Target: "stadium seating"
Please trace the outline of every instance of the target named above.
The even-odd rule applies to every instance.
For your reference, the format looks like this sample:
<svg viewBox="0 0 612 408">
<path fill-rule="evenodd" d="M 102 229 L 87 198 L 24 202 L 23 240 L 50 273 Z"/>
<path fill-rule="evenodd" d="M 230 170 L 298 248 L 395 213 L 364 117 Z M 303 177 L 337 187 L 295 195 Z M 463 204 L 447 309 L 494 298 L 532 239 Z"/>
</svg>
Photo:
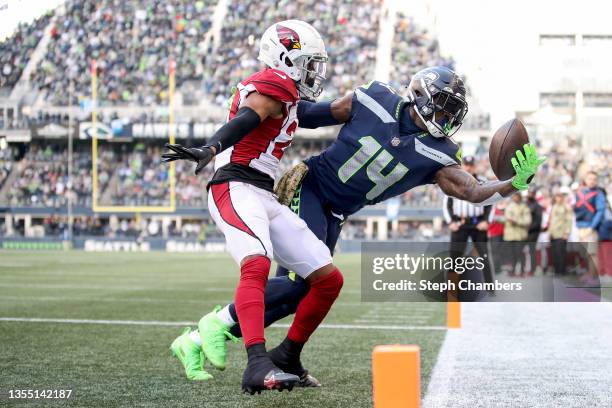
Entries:
<svg viewBox="0 0 612 408">
<path fill-rule="evenodd" d="M 31 78 L 33 86 L 45 91 L 45 100 L 52 105 L 75 105 L 90 94 L 90 76 L 82 74 L 89 72 L 91 59 L 97 59 L 99 80 L 98 95 L 101 104 L 136 104 L 149 105 L 162 103 L 167 100 L 168 75 L 168 59 L 173 58 L 177 63 L 177 83 L 201 78 L 199 59 L 201 41 L 211 24 L 211 18 L 215 3 L 208 1 L 185 2 L 177 0 L 167 1 L 142 0 L 126 2 L 115 0 L 96 1 L 92 0 L 66 2 L 66 14 L 58 15 L 52 31 L 51 41 L 41 65 Z M 74 100 L 69 101 L 66 91 L 71 81 L 75 86 Z"/>
<path fill-rule="evenodd" d="M 5 88 L 10 89 L 16 84 L 28 62 L 32 53 L 43 36 L 43 30 L 49 23 L 52 13 L 48 13 L 43 16 L 35 20 L 30 24 L 20 24 L 14 34 L 5 41 L 0 43 L 0 89 Z"/>
<path fill-rule="evenodd" d="M 75 155 L 75 162 L 71 190 L 68 185 L 67 150 L 52 146 L 40 146 L 35 144 L 30 146 L 30 150 L 20 162 L 16 163 L 19 173 L 14 182 L 9 188 L 7 196 L 7 201 L 10 206 L 54 207 L 58 208 L 67 205 L 68 200 L 71 196 L 74 204 L 87 206 L 91 205 L 91 163 L 90 155 L 82 153 Z"/>
<path fill-rule="evenodd" d="M 427 29 L 416 24 L 413 18 L 402 13 L 399 13 L 396 24 L 391 56 L 392 60 L 389 83 L 393 86 L 398 89 L 408 84 L 412 75 L 424 67 L 429 66 L 441 65 L 454 69 L 454 64 L 453 59 L 443 58 L 440 53 L 438 41 Z"/>
<path fill-rule="evenodd" d="M 99 203 L 105 205 L 142 206 L 169 206 L 169 167 L 159 162 L 161 145 L 123 144 L 119 148 L 102 145 L 99 150 L 98 161 L 98 184 L 101 197 L 106 197 L 107 187 L 112 189 L 109 193 L 110 201 Z M 58 208 L 66 205 L 69 192 L 67 188 L 67 147 L 45 146 L 33 143 L 21 162 L 13 162 L 14 153 L 11 149 L 0 153 L 0 189 L 14 165 L 20 172 L 8 190 L 7 203 L 13 206 L 49 206 Z M 546 172 L 538 179 L 538 184 L 551 190 L 563 185 L 570 185 L 578 180 L 585 162 L 578 159 L 581 155 L 577 146 L 561 152 L 553 149 L 547 152 Z M 205 184 L 212 175 L 212 165 L 197 177 L 193 173 L 193 163 L 179 162 L 176 166 L 176 198 L 178 207 L 196 207 L 203 208 L 207 207 Z M 91 206 L 91 155 L 88 145 L 82 145 L 75 150 L 75 158 L 73 188 L 76 205 Z M 437 186 L 429 185 L 404 193 L 401 197 L 402 205 L 413 207 L 437 207 L 442 201 L 443 195 Z M 588 165 L 600 174 L 603 186 L 612 189 L 612 164 L 606 159 L 612 153 L 611 149 L 597 149 L 588 157 Z M 298 142 L 287 150 L 281 166 L 282 173 L 305 158 L 319 153 L 324 147 L 319 145 L 307 147 Z M 486 154 L 480 158 L 478 165 L 488 176 L 492 177 Z"/>
<path fill-rule="evenodd" d="M 212 101 L 221 104 L 228 98 L 232 86 L 244 77 L 257 70 L 260 64 L 256 59 L 258 43 L 257 39 L 266 27 L 266 22 L 292 18 L 300 18 L 313 24 L 325 38 L 330 58 L 328 69 L 329 82 L 325 97 L 341 95 L 371 78 L 374 70 L 380 12 L 380 3 L 362 0 L 279 2 L 275 0 L 253 1 L 230 0 L 227 13 L 219 32 L 211 30 L 216 1 L 199 1 L 193 2 L 140 0 L 132 2 L 79 0 L 66 2 L 65 13 L 58 13 L 51 29 L 51 39 L 44 57 L 30 79 L 32 88 L 42 91 L 44 102 L 53 105 L 76 105 L 90 96 L 90 76 L 82 74 L 88 72 L 91 59 L 98 59 L 98 98 L 101 106 L 137 104 L 147 106 L 167 103 L 168 71 L 168 59 L 173 58 L 177 62 L 176 82 L 179 87 L 187 83 L 196 83 Z M 66 91 L 71 83 L 75 87 L 72 101 Z M 19 38 L 7 40 L 6 46 L 16 47 Z M 205 38 L 210 29 L 210 39 Z M 194 99 L 186 95 L 185 100 Z"/>
<path fill-rule="evenodd" d="M 1 190 L 12 169 L 14 165 L 14 149 L 9 148 L 4 150 L 0 150 L 0 190 Z"/>
<path fill-rule="evenodd" d="M 42 91 L 42 100 L 49 105 L 77 105 L 90 97 L 90 76 L 82 74 L 88 72 L 91 59 L 98 59 L 98 98 L 100 106 L 115 105 L 149 106 L 167 103 L 168 74 L 167 67 L 169 57 L 177 61 L 177 87 L 184 89 L 183 101 L 197 100 L 197 96 L 187 94 L 200 91 L 217 105 L 224 105 L 234 84 L 260 67 L 257 58 L 258 38 L 266 27 L 266 22 L 292 18 L 300 18 L 313 24 L 325 39 L 330 59 L 328 66 L 328 81 L 322 98 L 334 98 L 373 78 L 382 2 L 361 0 L 325 1 L 305 0 L 294 2 L 229 0 L 226 13 L 219 27 L 212 29 L 216 1 L 198 1 L 194 2 L 141 0 L 130 2 L 107 0 L 100 2 L 92 0 L 80 1 L 69 0 L 61 12 L 57 11 L 51 31 L 51 39 L 44 56 L 30 78 L 32 88 Z M 439 64 L 452 66 L 452 60 L 441 58 L 436 39 L 408 16 L 400 15 L 395 30 L 392 52 L 391 83 L 397 86 L 405 85 L 410 75 L 426 65 Z M 68 101 L 70 84 L 74 85 L 73 100 Z M 6 41 L 7 47 L 19 39 L 11 38 Z"/>
<path fill-rule="evenodd" d="M 296 2 L 282 2 L 282 7 L 276 0 L 252 1 L 231 0 L 227 16 L 223 26 L 221 44 L 218 50 L 207 58 L 206 69 L 212 75 L 205 75 L 205 88 L 216 103 L 221 103 L 227 99 L 231 87 L 246 76 L 257 70 L 259 63 L 256 58 L 258 46 L 257 38 L 267 27 L 267 22 L 293 18 L 298 18 L 312 24 L 321 34 L 325 40 L 330 60 L 328 71 L 329 82 L 323 95 L 324 99 L 342 95 L 368 80 L 373 76 L 380 11 L 380 3 L 362 0 L 352 1 L 325 1 L 307 0 Z"/>
</svg>

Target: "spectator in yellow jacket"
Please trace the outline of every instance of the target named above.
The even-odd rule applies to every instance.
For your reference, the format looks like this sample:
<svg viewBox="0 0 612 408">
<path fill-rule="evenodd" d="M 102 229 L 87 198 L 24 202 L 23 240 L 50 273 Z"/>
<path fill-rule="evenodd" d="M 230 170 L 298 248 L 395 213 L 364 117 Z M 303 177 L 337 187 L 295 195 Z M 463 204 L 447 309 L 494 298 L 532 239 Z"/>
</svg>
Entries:
<svg viewBox="0 0 612 408">
<path fill-rule="evenodd" d="M 531 213 L 528 206 L 524 203 L 521 194 L 513 194 L 511 203 L 506 207 L 505 214 L 504 237 L 504 241 L 509 243 L 509 249 L 512 254 L 512 262 L 515 266 L 510 273 L 512 276 L 515 272 L 517 262 L 519 265 L 520 276 L 523 276 L 525 271 L 525 260 L 524 249 L 528 236 L 528 229 L 531 223 Z"/>
</svg>

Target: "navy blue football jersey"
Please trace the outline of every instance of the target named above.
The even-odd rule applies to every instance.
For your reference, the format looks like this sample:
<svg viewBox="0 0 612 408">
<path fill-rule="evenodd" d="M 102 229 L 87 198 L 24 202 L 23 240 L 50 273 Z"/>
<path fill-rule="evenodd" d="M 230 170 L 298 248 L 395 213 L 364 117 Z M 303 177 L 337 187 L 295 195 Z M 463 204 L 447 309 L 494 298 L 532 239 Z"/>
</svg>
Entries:
<svg viewBox="0 0 612 408">
<path fill-rule="evenodd" d="M 309 158 L 306 162 L 309 167 L 309 177 L 316 185 L 318 192 L 333 211 L 346 215 L 350 215 L 367 205 L 374 204 L 403 193 L 417 186 L 432 183 L 436 172 L 445 166 L 460 164 L 461 156 L 459 147 L 448 138 L 435 138 L 428 133 L 417 128 L 407 112 L 401 116 L 402 130 L 408 127 L 412 132 L 400 132 L 400 115 L 405 107 L 406 101 L 389 86 L 375 80 L 368 84 L 356 89 L 353 96 L 351 118 L 341 129 L 337 138 L 332 145 L 320 154 Z"/>
</svg>

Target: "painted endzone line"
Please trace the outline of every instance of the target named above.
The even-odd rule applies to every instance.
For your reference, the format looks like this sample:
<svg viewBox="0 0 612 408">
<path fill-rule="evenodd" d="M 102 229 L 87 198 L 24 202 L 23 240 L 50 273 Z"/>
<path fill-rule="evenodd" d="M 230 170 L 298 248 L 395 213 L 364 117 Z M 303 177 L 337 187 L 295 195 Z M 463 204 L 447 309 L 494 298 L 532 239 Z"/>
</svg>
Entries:
<svg viewBox="0 0 612 408">
<path fill-rule="evenodd" d="M 15 322 L 38 323 L 84 324 L 121 325 L 146 326 L 183 326 L 196 325 L 196 322 L 182 321 L 150 321 L 128 320 L 110 320 L 78 319 L 39 318 L 14 317 L 0 317 L 0 322 Z M 366 330 L 443 330 L 447 330 L 446 326 L 408 326 L 386 325 L 366 325 L 344 324 L 322 324 L 318 328 L 329 329 Z M 271 328 L 289 328 L 290 324 L 272 324 Z"/>
</svg>

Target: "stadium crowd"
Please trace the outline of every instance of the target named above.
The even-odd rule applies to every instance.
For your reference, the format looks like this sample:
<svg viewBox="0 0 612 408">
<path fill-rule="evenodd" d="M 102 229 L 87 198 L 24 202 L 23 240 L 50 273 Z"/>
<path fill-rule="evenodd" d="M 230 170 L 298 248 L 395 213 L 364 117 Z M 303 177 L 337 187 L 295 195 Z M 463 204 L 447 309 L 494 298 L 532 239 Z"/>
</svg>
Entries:
<svg viewBox="0 0 612 408">
<path fill-rule="evenodd" d="M 201 0 L 194 2 L 147 0 L 124 2 L 116 0 L 71 0 L 55 12 L 56 19 L 51 28 L 51 40 L 37 70 L 29 78 L 32 88 L 43 91 L 43 100 L 52 105 L 77 105 L 90 97 L 91 76 L 82 74 L 90 71 L 91 59 L 97 59 L 98 99 L 101 105 L 123 105 L 136 104 L 148 106 L 167 102 L 169 58 L 176 60 L 176 82 L 178 87 L 189 83 L 188 89 L 201 89 L 216 103 L 223 104 L 229 96 L 233 85 L 257 70 L 260 64 L 257 60 L 257 39 L 266 27 L 266 21 L 276 21 L 298 17 L 313 24 L 325 38 L 330 60 L 328 67 L 328 85 L 323 97 L 332 98 L 343 94 L 371 78 L 374 70 L 381 6 L 381 1 L 358 0 L 326 1 L 305 0 L 294 2 L 285 0 L 245 1 L 231 0 L 220 32 L 205 38 L 211 27 L 216 1 Z M 1 86 L 13 86 L 19 77 L 29 54 L 42 35 L 42 30 L 49 22 L 51 14 L 26 27 L 3 43 Z M 409 43 L 398 52 L 402 55 L 422 54 L 429 48 L 424 41 Z M 420 57 L 410 62 L 414 65 L 426 59 Z"/>
<path fill-rule="evenodd" d="M 99 76 L 98 97 L 101 104 L 139 104 L 147 106 L 161 103 L 167 100 L 169 58 L 176 60 L 176 76 L 177 84 L 201 78 L 200 48 L 203 37 L 210 27 L 214 6 L 214 2 L 199 0 L 191 3 L 178 0 L 142 0 L 125 2 L 117 0 L 70 0 L 65 5 L 65 13 L 59 14 L 51 30 L 51 41 L 39 69 L 32 74 L 31 81 L 34 87 L 46 91 L 45 100 L 52 105 L 75 105 L 90 95 L 91 78 L 83 72 L 90 72 L 90 60 L 98 60 L 97 71 Z M 74 85 L 74 99 L 70 101 L 67 89 Z"/>
<path fill-rule="evenodd" d="M 13 148 L 9 148 L 2 150 L 0 148 L 0 190 L 1 190 L 6 180 L 11 172 L 14 165 L 14 161 L 15 153 Z"/>
<path fill-rule="evenodd" d="M 0 155 L 0 188 L 13 166 L 19 166 L 20 174 L 9 189 L 7 203 L 13 206 L 50 206 L 59 208 L 66 204 L 71 191 L 75 194 L 73 203 L 77 205 L 91 205 L 91 152 L 86 144 L 75 149 L 73 183 L 72 189 L 67 188 L 67 147 L 33 144 L 21 162 L 14 162 L 10 159 L 13 155 L 8 149 Z M 108 201 L 99 203 L 105 205 L 169 206 L 169 167 L 158 161 L 163 147 L 136 143 L 132 144 L 120 144 L 116 147 L 101 143 L 98 158 L 98 182 L 100 199 L 109 197 Z M 579 177 L 587 167 L 599 173 L 603 188 L 612 192 L 612 165 L 607 158 L 612 152 L 609 148 L 596 149 L 582 160 L 578 160 L 582 155 L 578 146 L 574 144 L 566 149 L 544 151 L 548 158 L 541 174 L 536 181 L 545 197 L 552 197 L 553 192 L 562 186 L 576 188 Z M 177 162 L 176 167 L 176 198 L 178 207 L 206 207 L 206 182 L 212 175 L 212 166 L 207 167 L 198 177 L 193 174 L 193 163 Z M 413 207 L 438 207 L 442 205 L 443 194 L 436 185 L 428 185 L 406 192 L 400 197 L 402 205 Z M 286 151 L 280 169 L 280 174 L 305 158 L 317 154 L 326 147 L 329 142 L 310 145 L 297 143 Z M 477 162 L 481 173 L 490 178 L 494 177 L 488 165 L 488 156 L 482 155 Z"/>
<path fill-rule="evenodd" d="M 259 68 L 257 39 L 266 27 L 267 22 L 298 17 L 313 24 L 325 38 L 330 60 L 328 67 L 329 82 L 324 97 L 334 97 L 354 88 L 373 75 L 381 7 L 380 1 L 355 0 L 327 1 L 304 0 L 295 2 L 285 0 L 245 1 L 231 0 L 219 34 L 210 31 L 216 1 L 201 0 L 194 2 L 147 0 L 124 2 L 117 0 L 70 0 L 56 12 L 56 19 L 51 28 L 51 40 L 38 68 L 29 79 L 33 88 L 43 91 L 43 100 L 52 105 L 77 105 L 90 97 L 91 76 L 81 74 L 90 71 L 91 59 L 97 59 L 98 99 L 102 105 L 123 105 L 136 104 L 148 106 L 167 102 L 169 59 L 176 60 L 176 81 L 178 88 L 185 84 L 187 89 L 201 89 L 216 103 L 222 104 L 229 96 L 233 85 Z M 42 30 L 49 22 L 50 14 L 31 25 L 25 26 L 1 45 L 8 51 L 2 53 L 2 86 L 13 86 L 19 77 L 29 54 L 42 35 Z M 427 45 L 428 38 L 410 44 L 398 51 L 401 56 L 422 54 L 432 47 Z M 412 67 L 426 59 L 419 56 L 410 60 Z"/>
<path fill-rule="evenodd" d="M 72 230 L 73 237 L 93 237 L 137 239 L 152 238 L 166 238 L 195 239 L 202 243 L 209 239 L 219 240 L 224 237 L 211 220 L 204 221 L 200 220 L 183 220 L 179 223 L 173 221 L 165 227 L 156 219 L 149 219 L 141 217 L 115 218 L 111 219 L 95 216 L 74 216 Z M 69 219 L 67 215 L 52 214 L 33 222 L 33 227 L 39 231 L 35 236 L 44 237 L 53 237 L 65 239 L 69 239 Z M 13 236 L 25 236 L 24 223 L 14 223 L 13 228 Z M 0 236 L 6 235 L 6 227 L 0 224 Z"/>
<path fill-rule="evenodd" d="M 66 206 L 70 199 L 75 205 L 91 206 L 91 156 L 85 153 L 75 154 L 72 185 L 69 184 L 68 175 L 68 156 L 67 149 L 49 145 L 45 146 L 32 145 L 27 153 L 21 161 L 14 163 L 19 174 L 8 188 L 6 199 L 8 205 L 12 207 L 27 206 L 36 206 L 58 208 Z"/>
<path fill-rule="evenodd" d="M 426 28 L 421 27 L 415 23 L 414 18 L 403 13 L 399 13 L 395 29 L 391 59 L 393 63 L 391 67 L 389 84 L 399 90 L 408 84 L 412 75 L 424 67 L 439 65 L 446 66 L 451 69 L 454 69 L 454 60 L 441 57 L 438 39 L 430 33 Z"/>
<path fill-rule="evenodd" d="M 116 172 L 118 179 L 116 185 L 111 193 L 112 205 L 147 206 L 169 206 L 169 172 L 168 167 L 160 162 L 161 147 L 154 147 L 137 144 L 133 150 L 125 151 L 118 155 L 114 152 L 112 160 L 115 164 Z"/>
<path fill-rule="evenodd" d="M 44 33 L 44 29 L 48 24 L 53 13 L 48 13 L 38 18 L 31 23 L 20 23 L 13 35 L 0 43 L 0 89 L 5 88 L 11 89 L 18 81 L 31 56 L 42 37 Z"/>
<path fill-rule="evenodd" d="M 276 0 L 253 1 L 231 0 L 222 31 L 221 44 L 216 53 L 212 53 L 205 64 L 204 87 L 216 103 L 223 103 L 229 96 L 231 87 L 258 69 L 260 64 L 257 60 L 258 44 L 256 40 L 267 27 L 269 21 L 278 21 L 297 17 L 312 24 L 321 34 L 325 41 L 330 60 L 327 69 L 329 80 L 322 98 L 332 98 L 343 94 L 364 82 L 372 76 L 374 69 L 380 11 L 380 1 L 353 0 L 329 1 L 304 0 L 300 1 Z"/>
<path fill-rule="evenodd" d="M 8 187 L 4 204 L 14 207 L 24 206 L 62 208 L 71 200 L 73 205 L 89 207 L 92 205 L 91 153 L 89 145 L 79 145 L 73 153 L 74 165 L 71 185 L 68 176 L 68 152 L 66 146 L 50 145 L 45 146 L 34 143 L 30 145 L 22 160 L 14 161 L 15 154 L 9 149 L 0 152 L 0 191 L 13 166 L 19 172 L 12 185 Z M 137 144 L 117 148 L 101 144 L 98 153 L 98 187 L 99 195 L 98 204 L 103 205 L 136 206 L 166 206 L 170 205 L 169 184 L 169 167 L 159 161 L 162 148 Z M 177 168 L 177 185 L 176 192 L 178 206 L 197 207 L 205 206 L 205 181 L 211 174 L 208 169 L 203 178 L 193 176 L 190 163 L 178 163 Z"/>
</svg>

